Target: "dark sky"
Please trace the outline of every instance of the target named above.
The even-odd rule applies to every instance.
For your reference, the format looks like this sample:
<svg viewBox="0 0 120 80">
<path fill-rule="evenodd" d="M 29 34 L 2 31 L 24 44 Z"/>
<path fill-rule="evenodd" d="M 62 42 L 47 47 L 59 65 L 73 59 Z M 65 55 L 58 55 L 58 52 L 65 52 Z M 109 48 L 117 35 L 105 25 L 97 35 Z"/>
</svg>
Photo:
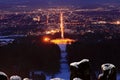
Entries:
<svg viewBox="0 0 120 80">
<path fill-rule="evenodd" d="M 100 5 L 109 3 L 114 4 L 112 3 L 116 4 L 120 4 L 120 0 L 0 0 L 0 5 L 6 6 L 11 5 L 17 5 L 15 4 L 19 5 L 17 4 L 22 5 L 26 5 L 34 7 L 35 6 L 66 6 L 70 5 L 79 6 L 77 5 L 84 6 L 91 5 L 100 4 Z"/>
<path fill-rule="evenodd" d="M 21 2 L 19 3 L 24 2 L 35 2 L 33 3 L 41 2 L 45 2 L 58 3 L 63 3 L 61 2 L 67 3 L 67 4 L 76 2 L 81 3 L 105 3 L 103 2 L 107 3 L 105 2 L 109 3 L 116 2 L 116 3 L 120 2 L 120 0 L 0 0 L 0 3 L 10 3 Z"/>
</svg>

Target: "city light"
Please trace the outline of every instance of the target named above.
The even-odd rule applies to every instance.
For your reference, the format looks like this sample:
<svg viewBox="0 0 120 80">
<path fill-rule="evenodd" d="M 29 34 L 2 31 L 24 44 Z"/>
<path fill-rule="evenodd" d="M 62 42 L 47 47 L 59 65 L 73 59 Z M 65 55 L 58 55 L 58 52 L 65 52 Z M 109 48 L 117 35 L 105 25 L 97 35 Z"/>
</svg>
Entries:
<svg viewBox="0 0 120 80">
<path fill-rule="evenodd" d="M 43 40 L 45 42 L 50 42 L 50 38 L 48 37 L 44 37 Z"/>
<path fill-rule="evenodd" d="M 64 13 L 60 12 L 60 26 L 61 38 L 51 40 L 50 42 L 57 44 L 70 44 L 75 41 L 75 40 L 67 38 L 64 38 L 64 21 L 63 14 Z"/>
<path fill-rule="evenodd" d="M 119 25 L 120 23 L 120 21 L 117 21 L 116 24 Z"/>
<path fill-rule="evenodd" d="M 62 39 L 61 38 L 59 39 L 54 39 L 49 42 L 51 42 L 57 44 L 72 44 L 70 43 L 75 42 L 75 40 L 66 38 Z"/>
<path fill-rule="evenodd" d="M 56 29 L 55 30 L 51 29 L 53 30 L 46 31 L 45 34 L 52 34 L 52 35 L 60 31 Z"/>
<path fill-rule="evenodd" d="M 64 38 L 64 25 L 63 21 L 64 23 L 63 18 L 63 13 L 61 11 L 60 16 L 60 24 L 61 34 L 61 38 Z"/>
<path fill-rule="evenodd" d="M 39 23 L 40 19 L 40 16 L 36 16 L 38 17 L 34 17 L 33 20 L 34 21 L 38 21 Z"/>
</svg>

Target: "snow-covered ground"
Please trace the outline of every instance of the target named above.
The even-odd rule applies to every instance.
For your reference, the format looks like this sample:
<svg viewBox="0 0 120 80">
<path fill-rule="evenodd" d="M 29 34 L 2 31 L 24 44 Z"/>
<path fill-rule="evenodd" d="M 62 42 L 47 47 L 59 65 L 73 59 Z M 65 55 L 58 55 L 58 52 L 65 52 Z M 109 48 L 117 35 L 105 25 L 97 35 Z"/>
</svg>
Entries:
<svg viewBox="0 0 120 80">
<path fill-rule="evenodd" d="M 7 36 L 0 36 L 0 39 L 4 38 L 8 38 L 19 37 L 24 37 L 28 35 L 9 35 Z"/>
<path fill-rule="evenodd" d="M 54 75 L 54 78 L 58 78 L 62 78 L 62 80 L 70 80 L 70 72 L 68 63 L 66 58 L 67 54 L 65 51 L 66 47 L 66 45 L 64 44 L 59 44 L 59 46 L 61 50 L 61 61 L 60 59 L 61 64 L 59 65 L 61 65 L 60 72 L 59 73 Z M 120 73 L 118 73 L 117 76 L 117 80 L 120 80 Z M 52 77 L 48 75 L 47 74 L 47 79 L 45 80 L 50 80 Z M 96 76 L 98 76 L 98 73 L 96 73 Z M 60 79 L 58 79 L 58 80 L 59 80 Z"/>
<path fill-rule="evenodd" d="M 0 44 L 1 46 L 6 45 L 13 42 L 15 40 L 13 39 L 0 39 Z"/>
<path fill-rule="evenodd" d="M 67 54 L 65 51 L 66 47 L 66 44 L 58 44 L 61 50 L 61 54 L 60 65 L 60 72 L 59 73 L 54 75 L 54 78 L 62 78 L 62 80 L 71 80 L 69 79 L 70 77 L 70 72 L 68 63 L 66 58 Z M 47 80 L 50 80 L 51 78 L 51 76 L 47 76 Z"/>
<path fill-rule="evenodd" d="M 14 41 L 14 39 L 0 39 L 0 42 L 9 42 Z"/>
<path fill-rule="evenodd" d="M 56 74 L 54 74 L 54 77 L 50 75 L 52 75 L 53 74 L 49 75 L 46 75 L 46 80 L 50 80 L 52 78 L 57 78 L 55 79 L 58 80 L 58 78 L 61 78 L 63 80 L 70 80 L 70 74 L 69 65 L 66 58 L 67 54 L 65 50 L 66 50 L 66 44 L 59 44 L 60 50 L 61 48 L 61 53 L 60 66 L 60 72 Z M 14 39 L 0 39 L 0 42 L 7 42 L 14 41 Z M 117 80 L 120 80 L 120 74 L 117 74 Z M 98 74 L 99 73 L 95 74 L 98 75 Z M 3 37 L 2 36 L 2 38 L 3 38 Z"/>
<path fill-rule="evenodd" d="M 25 37 L 27 35 L 10 35 L 6 36 L 0 36 L 0 44 L 1 46 L 6 45 L 9 43 L 12 43 L 16 37 Z"/>
<path fill-rule="evenodd" d="M 117 76 L 117 80 L 120 80 L 120 73 L 118 73 Z"/>
</svg>

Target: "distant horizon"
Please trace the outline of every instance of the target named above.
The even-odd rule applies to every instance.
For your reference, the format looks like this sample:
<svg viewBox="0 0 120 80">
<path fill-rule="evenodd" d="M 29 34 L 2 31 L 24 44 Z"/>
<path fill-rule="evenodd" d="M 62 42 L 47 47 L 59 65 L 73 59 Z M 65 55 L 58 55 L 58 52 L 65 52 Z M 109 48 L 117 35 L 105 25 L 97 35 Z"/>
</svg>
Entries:
<svg viewBox="0 0 120 80">
<path fill-rule="evenodd" d="M 59 7 L 57 6 L 61 7 L 65 7 L 63 6 L 68 7 L 73 7 L 71 6 L 78 7 L 86 7 L 90 8 L 93 7 L 97 7 L 105 5 L 109 5 L 107 4 L 112 5 L 120 5 L 120 0 L 91 0 L 93 1 L 87 0 L 18 0 L 20 1 L 16 0 L 0 0 L 0 9 L 5 10 L 3 9 L 7 10 L 5 9 L 11 9 L 12 7 L 12 9 L 19 5 L 20 6 L 25 6 L 23 7 L 24 9 L 26 5 L 26 8 L 32 8 L 30 9 L 35 8 L 42 7 L 40 8 L 49 7 Z"/>
</svg>

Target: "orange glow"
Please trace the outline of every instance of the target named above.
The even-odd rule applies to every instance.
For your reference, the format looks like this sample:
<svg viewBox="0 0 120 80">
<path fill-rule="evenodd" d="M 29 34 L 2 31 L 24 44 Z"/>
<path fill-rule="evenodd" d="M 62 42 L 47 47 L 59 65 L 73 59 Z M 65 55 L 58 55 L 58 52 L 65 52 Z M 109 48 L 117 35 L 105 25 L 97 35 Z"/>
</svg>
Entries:
<svg viewBox="0 0 120 80">
<path fill-rule="evenodd" d="M 43 40 L 45 42 L 49 42 L 50 40 L 50 38 L 48 37 L 44 37 Z"/>
<path fill-rule="evenodd" d="M 56 29 L 54 30 L 46 31 L 45 34 L 54 34 L 60 31 Z"/>
<path fill-rule="evenodd" d="M 52 43 L 59 44 L 72 44 L 70 43 L 75 42 L 75 40 L 66 38 L 62 39 L 57 39 L 51 40 Z"/>
<path fill-rule="evenodd" d="M 38 21 L 39 23 L 40 19 L 40 16 L 35 17 L 33 19 L 34 21 Z"/>
<path fill-rule="evenodd" d="M 116 24 L 119 25 L 120 23 L 120 21 L 117 21 Z"/>
</svg>

